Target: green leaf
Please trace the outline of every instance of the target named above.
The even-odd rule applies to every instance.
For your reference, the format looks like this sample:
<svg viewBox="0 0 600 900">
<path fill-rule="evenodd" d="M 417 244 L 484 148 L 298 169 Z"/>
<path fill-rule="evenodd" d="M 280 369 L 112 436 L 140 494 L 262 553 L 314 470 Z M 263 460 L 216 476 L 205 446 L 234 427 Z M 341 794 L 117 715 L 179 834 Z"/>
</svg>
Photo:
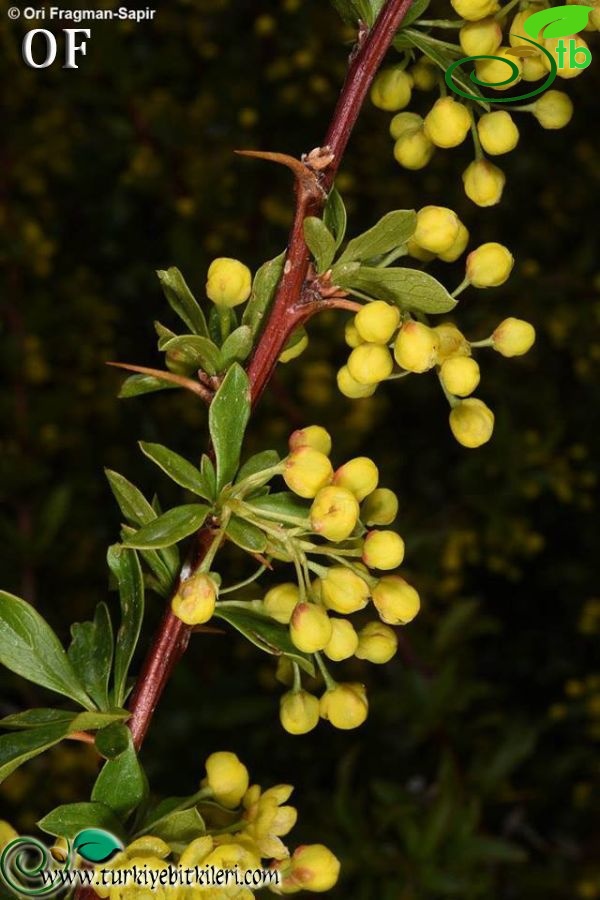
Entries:
<svg viewBox="0 0 600 900">
<path fill-rule="evenodd" d="M 214 464 L 207 454 L 203 454 L 201 458 L 201 464 L 200 469 L 202 476 L 206 483 L 210 492 L 210 498 L 214 500 L 217 496 L 216 475 Z"/>
<path fill-rule="evenodd" d="M 416 47 L 434 62 L 445 73 L 451 64 L 463 54 L 458 46 L 455 52 L 441 47 L 426 34 L 413 28 L 405 28 L 400 32 L 398 37 L 393 43 L 397 49 L 404 49 L 407 45 Z M 456 69 L 453 74 L 454 81 L 474 98 L 472 99 L 486 110 L 490 109 L 489 103 L 484 99 L 476 85 L 465 75 Z"/>
<path fill-rule="evenodd" d="M 145 774 L 139 762 L 129 731 L 129 746 L 119 755 L 105 763 L 94 785 L 91 796 L 92 801 L 99 802 L 108 807 L 120 817 L 124 818 L 137 808 L 146 797 L 148 792 L 148 786 Z"/>
<path fill-rule="evenodd" d="M 209 375 L 215 375 L 224 368 L 222 357 L 218 347 L 208 338 L 195 335 L 183 335 L 172 338 L 163 345 L 163 351 L 173 356 L 178 362 L 182 362 L 194 369 L 202 369 Z"/>
<path fill-rule="evenodd" d="M 121 624 L 117 632 L 114 663 L 114 702 L 121 707 L 126 697 L 126 681 L 133 654 L 138 641 L 144 614 L 144 589 L 141 569 L 137 554 L 132 550 L 116 545 L 109 548 L 107 556 L 107 562 L 117 581 L 119 587 L 121 611 Z"/>
<path fill-rule="evenodd" d="M 281 460 L 279 454 L 273 450 L 266 450 L 258 453 L 250 457 L 241 467 L 236 478 L 236 484 L 243 480 L 266 469 L 276 466 Z"/>
<path fill-rule="evenodd" d="M 139 554 L 146 563 L 153 574 L 154 578 L 152 585 L 152 589 L 163 597 L 169 596 L 180 569 L 180 560 L 177 546 L 160 550 L 140 550 Z M 123 541 L 136 533 L 136 529 L 125 526 L 120 529 Z"/>
<path fill-rule="evenodd" d="M 303 225 L 304 237 L 309 250 L 315 261 L 317 273 L 323 273 L 329 269 L 333 260 L 336 249 L 336 244 L 334 236 L 330 232 L 322 219 L 312 216 L 304 218 Z"/>
<path fill-rule="evenodd" d="M 427 273 L 412 268 L 373 268 L 361 266 L 359 269 L 341 277 L 336 277 L 336 284 L 350 290 L 354 289 L 373 297 L 395 303 L 403 310 L 421 312 L 430 314 L 445 313 L 454 309 L 457 302 L 440 282 Z"/>
<path fill-rule="evenodd" d="M 269 654 L 279 656 L 284 655 L 297 662 L 300 667 L 310 675 L 315 675 L 314 664 L 309 656 L 297 650 L 291 640 L 288 628 L 280 623 L 255 611 L 239 606 L 226 606 L 222 604 L 217 604 L 214 616 L 227 622 L 258 648 Z"/>
<path fill-rule="evenodd" d="M 75 672 L 69 659 L 56 635 L 49 625 L 30 604 L 14 595 L 0 591 L 0 663 L 12 671 L 26 679 L 70 698 L 88 709 L 93 708 L 93 703 Z"/>
<path fill-rule="evenodd" d="M 204 315 L 199 305 L 193 296 L 180 271 L 176 267 L 172 267 L 167 270 L 161 270 L 157 272 L 164 294 L 171 307 L 182 320 L 195 334 L 208 337 L 208 329 Z"/>
<path fill-rule="evenodd" d="M 253 337 L 251 329 L 248 325 L 242 325 L 234 330 L 226 339 L 221 347 L 222 369 L 227 369 L 234 362 L 242 362 L 246 360 L 251 352 L 253 344 Z"/>
<path fill-rule="evenodd" d="M 136 374 L 127 378 L 122 384 L 118 394 L 118 398 L 125 399 L 163 390 L 174 390 L 179 388 L 179 385 L 164 381 L 154 376 L 138 374 Z"/>
<path fill-rule="evenodd" d="M 113 630 L 108 608 L 104 602 L 97 605 L 93 621 L 74 623 L 71 627 L 72 642 L 67 651 L 70 662 L 89 695 L 100 709 L 107 710 L 110 704 L 108 690 L 113 658 Z"/>
<path fill-rule="evenodd" d="M 256 553 L 260 553 L 265 550 L 267 543 L 267 539 L 264 532 L 254 525 L 235 516 L 232 516 L 225 530 L 226 535 L 237 545 L 248 552 Z"/>
<path fill-rule="evenodd" d="M 173 338 L 177 337 L 177 334 L 156 320 L 154 326 L 158 339 L 158 349 L 162 351 L 165 343 L 166 343 Z"/>
<path fill-rule="evenodd" d="M 82 831 L 87 828 L 99 828 L 105 830 L 118 837 L 124 837 L 124 832 L 122 824 L 111 809 L 102 803 L 98 802 L 82 802 L 59 806 L 43 818 L 37 824 L 39 828 L 49 834 L 72 840 Z"/>
<path fill-rule="evenodd" d="M 70 722 L 61 722 L 23 731 L 16 731 L 0 736 L 0 783 L 21 765 L 60 742 L 70 732 Z"/>
<path fill-rule="evenodd" d="M 126 521 L 137 526 L 145 525 L 157 517 L 153 507 L 146 499 L 138 488 L 117 472 L 106 469 L 105 473 L 118 505 Z"/>
<path fill-rule="evenodd" d="M 407 27 L 421 17 L 430 5 L 430 0 L 413 0 L 413 1 L 410 7 L 402 21 L 400 30 Z"/>
<path fill-rule="evenodd" d="M 232 331 L 238 327 L 238 322 L 236 309 L 227 307 L 218 307 L 213 305 L 210 311 L 208 324 L 210 337 L 217 347 L 221 344 Z M 221 361 L 219 372 L 225 368 Z"/>
<path fill-rule="evenodd" d="M 170 547 L 187 537 L 199 529 L 205 521 L 210 508 L 204 504 L 187 504 L 173 508 L 141 528 L 131 536 L 126 538 L 124 542 L 125 547 L 137 549 L 157 549 Z"/>
<path fill-rule="evenodd" d="M 353 4 L 350 0 L 332 0 L 332 4 L 342 19 L 346 24 L 353 25 L 357 22 L 358 16 Z"/>
<path fill-rule="evenodd" d="M 468 859 L 479 860 L 485 863 L 500 863 L 515 864 L 527 862 L 527 853 L 519 847 L 506 841 L 499 839 L 473 835 L 464 848 L 463 853 Z"/>
<path fill-rule="evenodd" d="M 217 490 L 221 490 L 224 486 L 232 481 L 238 469 L 242 443 L 250 412 L 250 395 L 248 378 L 244 370 L 236 363 L 228 371 L 211 404 L 209 411 L 209 428 L 216 459 L 217 481 Z"/>
<path fill-rule="evenodd" d="M 117 722 L 109 725 L 98 732 L 95 739 L 95 745 L 99 753 L 107 759 L 115 758 L 125 751 L 129 746 L 129 730 L 126 725 Z"/>
<path fill-rule="evenodd" d="M 112 723 L 126 720 L 131 714 L 125 709 L 113 709 L 103 712 L 80 712 L 47 708 L 36 708 L 8 716 L 0 721 L 0 728 L 19 730 L 41 728 L 51 725 L 63 725 L 68 728 L 68 733 L 75 731 L 103 729 Z"/>
<path fill-rule="evenodd" d="M 305 519 L 308 519 L 309 506 L 302 503 L 301 499 L 291 492 L 280 492 L 262 497 L 249 499 L 247 500 L 248 504 L 258 511 L 263 510 L 273 513 Z"/>
<path fill-rule="evenodd" d="M 173 842 L 187 844 L 196 838 L 206 834 L 206 826 L 197 808 L 193 807 L 189 809 L 176 811 L 165 816 L 152 827 L 152 834 L 169 843 Z"/>
<path fill-rule="evenodd" d="M 175 452 L 160 444 L 144 442 L 138 442 L 142 452 L 160 468 L 176 483 L 188 490 L 206 499 L 211 499 L 211 492 L 199 470 L 191 463 Z"/>
<path fill-rule="evenodd" d="M 277 257 L 265 263 L 259 268 L 254 277 L 251 295 L 245 307 L 242 318 L 242 324 L 249 326 L 254 337 L 259 333 L 265 316 L 273 298 L 282 274 L 285 257 L 285 250 Z"/>
<path fill-rule="evenodd" d="M 323 216 L 323 221 L 326 226 L 333 236 L 335 241 L 335 249 L 337 250 L 343 241 L 346 232 L 347 220 L 347 215 L 344 203 L 338 190 L 334 186 L 329 194 L 325 206 Z"/>
<path fill-rule="evenodd" d="M 73 848 L 85 861 L 96 863 L 100 863 L 108 861 L 118 852 L 123 849 L 123 844 L 111 834 L 105 830 L 93 828 L 86 828 L 77 834 L 73 843 Z"/>
<path fill-rule="evenodd" d="M 350 241 L 339 259 L 337 264 L 366 260 L 385 254 L 405 244 L 413 234 L 416 227 L 416 214 L 414 210 L 396 210 L 385 215 L 370 229 Z M 335 268 L 333 278 L 335 282 Z"/>
</svg>

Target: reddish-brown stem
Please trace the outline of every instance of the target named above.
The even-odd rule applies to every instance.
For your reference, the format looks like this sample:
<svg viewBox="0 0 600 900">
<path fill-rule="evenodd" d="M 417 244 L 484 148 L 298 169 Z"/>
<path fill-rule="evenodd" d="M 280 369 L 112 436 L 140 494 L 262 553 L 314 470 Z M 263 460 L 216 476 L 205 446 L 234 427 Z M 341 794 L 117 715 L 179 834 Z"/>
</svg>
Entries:
<svg viewBox="0 0 600 900">
<path fill-rule="evenodd" d="M 319 215 L 322 211 L 327 193 L 331 188 L 351 133 L 374 76 L 398 28 L 411 5 L 412 0 L 388 0 L 371 31 L 361 34 L 360 46 L 352 57 L 347 76 L 324 143 L 331 150 L 332 158 L 326 166 L 312 165 L 310 155 L 304 164 L 298 163 L 292 166 L 296 176 L 296 208 L 285 260 L 284 269 L 268 319 L 248 368 L 253 404 L 258 401 L 275 368 L 278 358 L 291 333 L 320 309 L 335 308 L 354 308 L 349 301 L 340 298 L 322 299 L 306 289 L 310 260 L 303 233 L 303 223 L 306 215 Z M 129 704 L 131 715 L 129 723 L 137 749 L 142 744 L 158 701 L 175 666 L 187 647 L 191 630 L 171 613 L 169 605 L 143 665 Z M 207 531 L 202 531 L 199 536 L 201 551 L 191 569 L 198 565 L 206 548 Z M 276 162 L 283 162 L 280 154 L 256 154 Z"/>
</svg>

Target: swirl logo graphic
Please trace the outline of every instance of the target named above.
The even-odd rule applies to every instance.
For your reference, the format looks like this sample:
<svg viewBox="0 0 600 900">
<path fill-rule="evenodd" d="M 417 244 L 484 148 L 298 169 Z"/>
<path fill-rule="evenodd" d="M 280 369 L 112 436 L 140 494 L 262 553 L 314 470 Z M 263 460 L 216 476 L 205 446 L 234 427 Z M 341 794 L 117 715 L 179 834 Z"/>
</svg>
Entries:
<svg viewBox="0 0 600 900">
<path fill-rule="evenodd" d="M 453 92 L 467 99 L 479 102 L 483 100 L 494 103 L 514 103 L 536 96 L 551 86 L 557 76 L 559 67 L 554 54 L 536 40 L 540 35 L 543 40 L 568 37 L 570 41 L 559 40 L 555 48 L 562 69 L 567 54 L 569 66 L 585 69 L 591 62 L 591 54 L 588 50 L 577 45 L 573 36 L 586 27 L 592 7 L 588 6 L 571 5 L 555 7 L 539 11 L 528 18 L 523 26 L 529 37 L 512 34 L 516 38 L 525 41 L 527 45 L 508 48 L 505 54 L 517 57 L 524 57 L 542 54 L 546 57 L 549 65 L 549 74 L 541 85 L 527 93 L 504 98 L 484 96 L 466 91 L 455 83 L 453 73 L 464 64 L 481 60 L 490 60 L 505 64 L 510 71 L 510 75 L 501 81 L 487 82 L 480 80 L 475 72 L 471 72 L 469 77 L 472 83 L 478 87 L 486 88 L 507 89 L 512 83 L 516 84 L 520 74 L 519 66 L 505 56 L 481 55 L 461 58 L 453 63 L 445 72 L 445 81 Z M 583 61 L 579 61 L 578 54 L 583 55 Z"/>
</svg>

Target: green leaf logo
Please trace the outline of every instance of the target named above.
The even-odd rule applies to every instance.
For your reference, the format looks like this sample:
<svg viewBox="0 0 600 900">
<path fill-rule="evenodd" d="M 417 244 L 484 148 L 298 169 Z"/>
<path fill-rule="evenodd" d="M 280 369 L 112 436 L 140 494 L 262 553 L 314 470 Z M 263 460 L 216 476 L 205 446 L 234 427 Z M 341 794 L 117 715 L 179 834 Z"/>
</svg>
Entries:
<svg viewBox="0 0 600 900">
<path fill-rule="evenodd" d="M 592 7 L 581 5 L 570 5 L 568 6 L 560 6 L 542 10 L 529 17 L 523 25 L 525 30 L 534 40 L 538 38 L 539 33 L 543 28 L 542 38 L 547 39 L 569 36 L 577 33 L 586 27 Z"/>
<path fill-rule="evenodd" d="M 76 852 L 88 862 L 99 863 L 105 862 L 112 858 L 117 852 L 123 849 L 123 845 L 115 836 L 108 832 L 100 829 L 93 828 L 85 829 L 78 833 L 73 842 L 73 847 Z"/>
</svg>

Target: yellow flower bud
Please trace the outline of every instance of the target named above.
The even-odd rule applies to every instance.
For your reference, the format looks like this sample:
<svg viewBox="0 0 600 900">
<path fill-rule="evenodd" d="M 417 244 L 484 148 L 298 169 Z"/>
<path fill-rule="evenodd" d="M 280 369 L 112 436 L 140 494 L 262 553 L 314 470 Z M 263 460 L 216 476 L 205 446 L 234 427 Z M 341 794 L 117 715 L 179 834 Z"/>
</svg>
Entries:
<svg viewBox="0 0 600 900">
<path fill-rule="evenodd" d="M 505 91 L 517 85 L 521 81 L 522 63 L 519 57 L 512 55 L 510 47 L 503 46 L 494 51 L 494 59 L 479 59 L 475 61 L 475 67 L 477 78 L 488 85 L 490 89 Z M 515 70 L 508 63 L 513 63 L 517 73 L 515 78 L 512 74 Z"/>
<path fill-rule="evenodd" d="M 512 118 L 508 112 L 501 110 L 484 114 L 479 120 L 477 126 L 479 138 L 483 149 L 490 155 L 499 155 L 509 152 L 515 148 L 519 140 L 519 131 Z"/>
<path fill-rule="evenodd" d="M 395 142 L 393 152 L 394 158 L 400 165 L 409 170 L 414 171 L 424 168 L 430 162 L 436 147 L 425 134 L 423 127 L 405 130 Z"/>
<path fill-rule="evenodd" d="M 468 357 L 456 357 L 445 360 L 441 367 L 440 375 L 444 388 L 451 394 L 461 397 L 465 397 L 471 394 L 478 386 L 480 379 L 480 371 L 479 366 L 475 360 Z"/>
<path fill-rule="evenodd" d="M 421 57 L 410 70 L 410 74 L 413 79 L 413 87 L 422 91 L 429 91 L 434 89 L 438 83 L 436 74 L 435 65 L 426 57 Z"/>
<path fill-rule="evenodd" d="M 308 346 L 309 340 L 307 333 L 305 331 L 300 337 L 288 346 L 286 346 L 278 358 L 279 362 L 284 364 L 289 362 L 300 356 Z"/>
<path fill-rule="evenodd" d="M 513 317 L 509 317 L 501 322 L 494 331 L 492 337 L 494 349 L 505 357 L 511 357 L 523 355 L 529 351 L 535 342 L 536 335 L 534 327 L 528 322 Z"/>
<path fill-rule="evenodd" d="M 425 118 L 423 127 L 428 138 L 437 146 L 443 148 L 451 148 L 460 145 L 465 139 L 471 127 L 472 117 L 469 109 L 462 103 L 449 96 L 437 100 Z"/>
<path fill-rule="evenodd" d="M 340 870 L 340 865 L 339 861 L 328 848 L 320 844 L 304 845 L 297 848 L 290 860 L 290 870 L 284 881 L 284 889 L 288 881 L 299 890 L 311 891 L 317 893 L 329 891 L 337 882 Z"/>
<path fill-rule="evenodd" d="M 497 287 L 508 280 L 514 264 L 514 258 L 508 249 L 499 243 L 489 242 L 478 247 L 469 254 L 466 261 L 466 274 L 469 281 L 474 287 L 480 288 Z"/>
<path fill-rule="evenodd" d="M 208 835 L 204 835 L 191 841 L 182 853 L 179 860 L 179 864 L 185 868 L 200 865 L 208 855 L 214 848 L 214 842 L 212 836 Z"/>
<path fill-rule="evenodd" d="M 163 859 L 170 855 L 171 851 L 170 845 L 159 837 L 151 835 L 145 835 L 128 844 L 125 849 L 126 856 L 133 856 L 144 857 L 148 856 Z"/>
<path fill-rule="evenodd" d="M 363 608 L 367 605 L 369 597 L 369 588 L 367 583 L 350 569 L 343 566 L 332 566 L 327 570 L 327 574 L 319 581 L 320 599 L 327 608 L 342 614 L 351 614 Z"/>
<path fill-rule="evenodd" d="M 398 140 L 407 130 L 412 130 L 420 128 L 423 124 L 423 118 L 417 113 L 405 111 L 397 114 L 391 120 L 389 128 L 389 133 L 394 140 Z"/>
<path fill-rule="evenodd" d="M 466 195 L 476 204 L 482 207 L 488 207 L 500 202 L 505 183 L 505 174 L 497 167 L 486 160 L 474 160 L 463 173 L 463 181 Z"/>
<path fill-rule="evenodd" d="M 371 531 L 366 535 L 363 546 L 362 561 L 370 568 L 386 570 L 397 568 L 404 560 L 405 547 L 403 539 L 393 531 L 387 530 L 383 531 Z"/>
<path fill-rule="evenodd" d="M 461 221 L 459 227 L 459 231 L 456 239 L 452 246 L 446 251 L 438 254 L 438 258 L 446 262 L 454 262 L 463 254 L 467 246 L 470 236 L 468 231 Z"/>
<path fill-rule="evenodd" d="M 399 366 L 410 372 L 421 373 L 431 369 L 436 363 L 439 340 L 435 331 L 422 323 L 410 320 L 405 322 L 396 339 L 394 347 L 394 356 Z"/>
<path fill-rule="evenodd" d="M 373 602 L 383 622 L 390 625 L 405 625 L 414 619 L 420 608 L 420 600 L 418 592 L 399 575 L 384 576 L 377 584 L 373 590 Z"/>
<path fill-rule="evenodd" d="M 353 656 L 358 646 L 358 636 L 352 624 L 346 619 L 336 618 L 331 620 L 332 626 L 332 635 L 328 643 L 324 649 L 324 654 L 331 660 L 337 662 L 347 659 Z"/>
<path fill-rule="evenodd" d="M 357 457 L 349 461 L 335 471 L 332 484 L 349 489 L 360 502 L 377 487 L 379 476 L 378 468 L 373 461 L 366 457 Z"/>
<path fill-rule="evenodd" d="M 350 373 L 347 366 L 343 366 L 337 373 L 337 382 L 339 390 L 343 395 L 352 399 L 360 399 L 372 396 L 376 390 L 378 384 L 366 385 L 362 384 L 354 379 Z"/>
<path fill-rule="evenodd" d="M 390 67 L 381 70 L 374 80 L 371 90 L 371 101 L 377 108 L 387 111 L 396 111 L 405 108 L 410 102 L 412 90 L 412 80 L 408 73 L 399 67 Z"/>
<path fill-rule="evenodd" d="M 267 592 L 263 600 L 263 606 L 265 613 L 276 621 L 284 624 L 288 624 L 291 618 L 293 612 L 300 598 L 300 593 L 297 584 L 290 582 L 283 583 L 272 588 Z"/>
<path fill-rule="evenodd" d="M 216 801 L 223 806 L 232 809 L 238 807 L 249 786 L 249 777 L 248 770 L 234 753 L 222 751 L 211 754 L 206 761 L 206 784 L 213 792 Z"/>
<path fill-rule="evenodd" d="M 239 305 L 247 300 L 251 292 L 252 278 L 251 273 L 247 266 L 235 259 L 227 258 L 217 258 L 211 264 L 208 270 L 208 276 L 206 286 L 206 294 L 212 302 L 219 306 L 232 307 Z"/>
<path fill-rule="evenodd" d="M 385 344 L 390 340 L 398 325 L 400 318 L 400 311 L 397 307 L 380 300 L 375 300 L 362 307 L 355 317 L 355 326 L 361 338 L 366 342 Z"/>
<path fill-rule="evenodd" d="M 468 21 L 477 21 L 494 14 L 499 10 L 499 4 L 494 0 L 451 0 L 451 4 L 459 16 Z"/>
<path fill-rule="evenodd" d="M 333 476 L 333 469 L 331 463 L 325 454 L 308 446 L 302 446 L 290 454 L 285 461 L 285 469 L 283 475 L 285 482 L 290 489 L 299 496 L 305 498 L 313 498 L 321 488 L 330 483 Z"/>
<path fill-rule="evenodd" d="M 206 573 L 198 573 L 181 582 L 177 592 L 171 602 L 172 613 L 186 624 L 191 626 L 206 623 L 213 615 L 215 608 L 218 589 L 216 583 Z"/>
<path fill-rule="evenodd" d="M 494 415 L 487 405 L 477 398 L 469 398 L 460 402 L 451 410 L 449 418 L 451 430 L 457 441 L 462 445 L 468 448 L 476 448 L 486 443 L 492 436 L 494 425 Z"/>
<path fill-rule="evenodd" d="M 352 350 L 347 363 L 348 370 L 353 379 L 363 385 L 374 385 L 384 380 L 391 374 L 393 367 L 393 361 L 388 348 L 380 344 L 367 342 Z"/>
<path fill-rule="evenodd" d="M 283 727 L 288 733 L 295 735 L 306 734 L 315 728 L 319 720 L 319 700 L 307 691 L 302 690 L 286 692 L 281 698 L 280 705 L 280 720 Z"/>
<path fill-rule="evenodd" d="M 325 609 L 317 604 L 304 602 L 297 604 L 290 621 L 290 635 L 293 643 L 301 652 L 312 653 L 322 650 L 327 645 L 332 633 L 332 625 Z"/>
<path fill-rule="evenodd" d="M 310 511 L 311 526 L 314 531 L 330 541 L 339 542 L 349 537 L 356 525 L 359 515 L 359 507 L 358 502 L 352 493 L 345 488 L 330 486 L 321 489 L 315 498 Z"/>
<path fill-rule="evenodd" d="M 477 21 L 468 22 L 459 30 L 459 37 L 460 45 L 467 56 L 482 55 L 492 55 L 502 43 L 502 29 L 494 17 L 488 17 Z"/>
<path fill-rule="evenodd" d="M 436 254 L 449 250 L 453 245 L 459 234 L 460 221 L 455 213 L 451 209 L 435 206 L 425 206 L 417 212 L 417 223 L 413 238 L 420 246 L 429 251 Z"/>
<path fill-rule="evenodd" d="M 353 349 L 357 347 L 364 342 L 359 333 L 353 319 L 345 324 L 344 336 L 346 344 Z"/>
<path fill-rule="evenodd" d="M 536 56 L 526 57 L 522 59 L 522 79 L 527 82 L 533 82 L 538 81 L 547 76 L 549 69 L 549 63 L 545 55 L 540 54 Z"/>
<path fill-rule="evenodd" d="M 394 630 L 381 622 L 370 622 L 360 630 L 358 636 L 358 646 L 355 655 L 357 659 L 365 659 L 369 662 L 381 665 L 390 661 L 398 649 L 398 639 Z"/>
<path fill-rule="evenodd" d="M 464 336 L 456 326 L 449 321 L 433 327 L 439 341 L 438 354 L 438 362 L 441 363 L 447 359 L 456 356 L 469 356 L 471 353 L 470 345 Z"/>
<path fill-rule="evenodd" d="M 378 488 L 368 495 L 361 507 L 361 518 L 364 523 L 370 526 L 375 525 L 390 525 L 395 519 L 398 512 L 398 499 L 394 492 L 386 488 Z"/>
<path fill-rule="evenodd" d="M 564 79 L 571 79 L 581 74 L 591 60 L 591 54 L 587 42 L 579 35 L 570 35 L 564 37 L 545 39 L 544 43 L 545 47 L 555 58 L 557 65 L 557 75 Z"/>
<path fill-rule="evenodd" d="M 436 254 L 424 249 L 415 241 L 414 237 L 411 237 L 407 242 L 407 248 L 408 254 L 412 257 L 424 262 L 429 262 L 435 258 Z"/>
<path fill-rule="evenodd" d="M 332 446 L 332 441 L 330 435 L 325 428 L 317 425 L 312 425 L 293 432 L 289 439 L 289 450 L 293 451 L 302 447 L 307 446 L 329 457 Z"/>
<path fill-rule="evenodd" d="M 555 90 L 549 90 L 537 98 L 533 106 L 533 114 L 543 128 L 553 130 L 565 127 L 571 119 L 573 114 L 573 105 L 571 100 L 567 94 L 563 92 Z"/>
<path fill-rule="evenodd" d="M 375 664 L 384 664 L 391 660 L 397 651 L 398 639 L 392 628 L 380 622 L 375 621 L 367 624 L 359 633 L 359 641 L 355 656 Z"/>
<path fill-rule="evenodd" d="M 341 683 L 327 690 L 320 699 L 320 714 L 322 718 L 329 720 L 334 727 L 343 730 L 353 729 L 363 724 L 367 717 L 368 711 L 368 704 L 365 687 L 361 684 L 355 683 Z"/>
</svg>

